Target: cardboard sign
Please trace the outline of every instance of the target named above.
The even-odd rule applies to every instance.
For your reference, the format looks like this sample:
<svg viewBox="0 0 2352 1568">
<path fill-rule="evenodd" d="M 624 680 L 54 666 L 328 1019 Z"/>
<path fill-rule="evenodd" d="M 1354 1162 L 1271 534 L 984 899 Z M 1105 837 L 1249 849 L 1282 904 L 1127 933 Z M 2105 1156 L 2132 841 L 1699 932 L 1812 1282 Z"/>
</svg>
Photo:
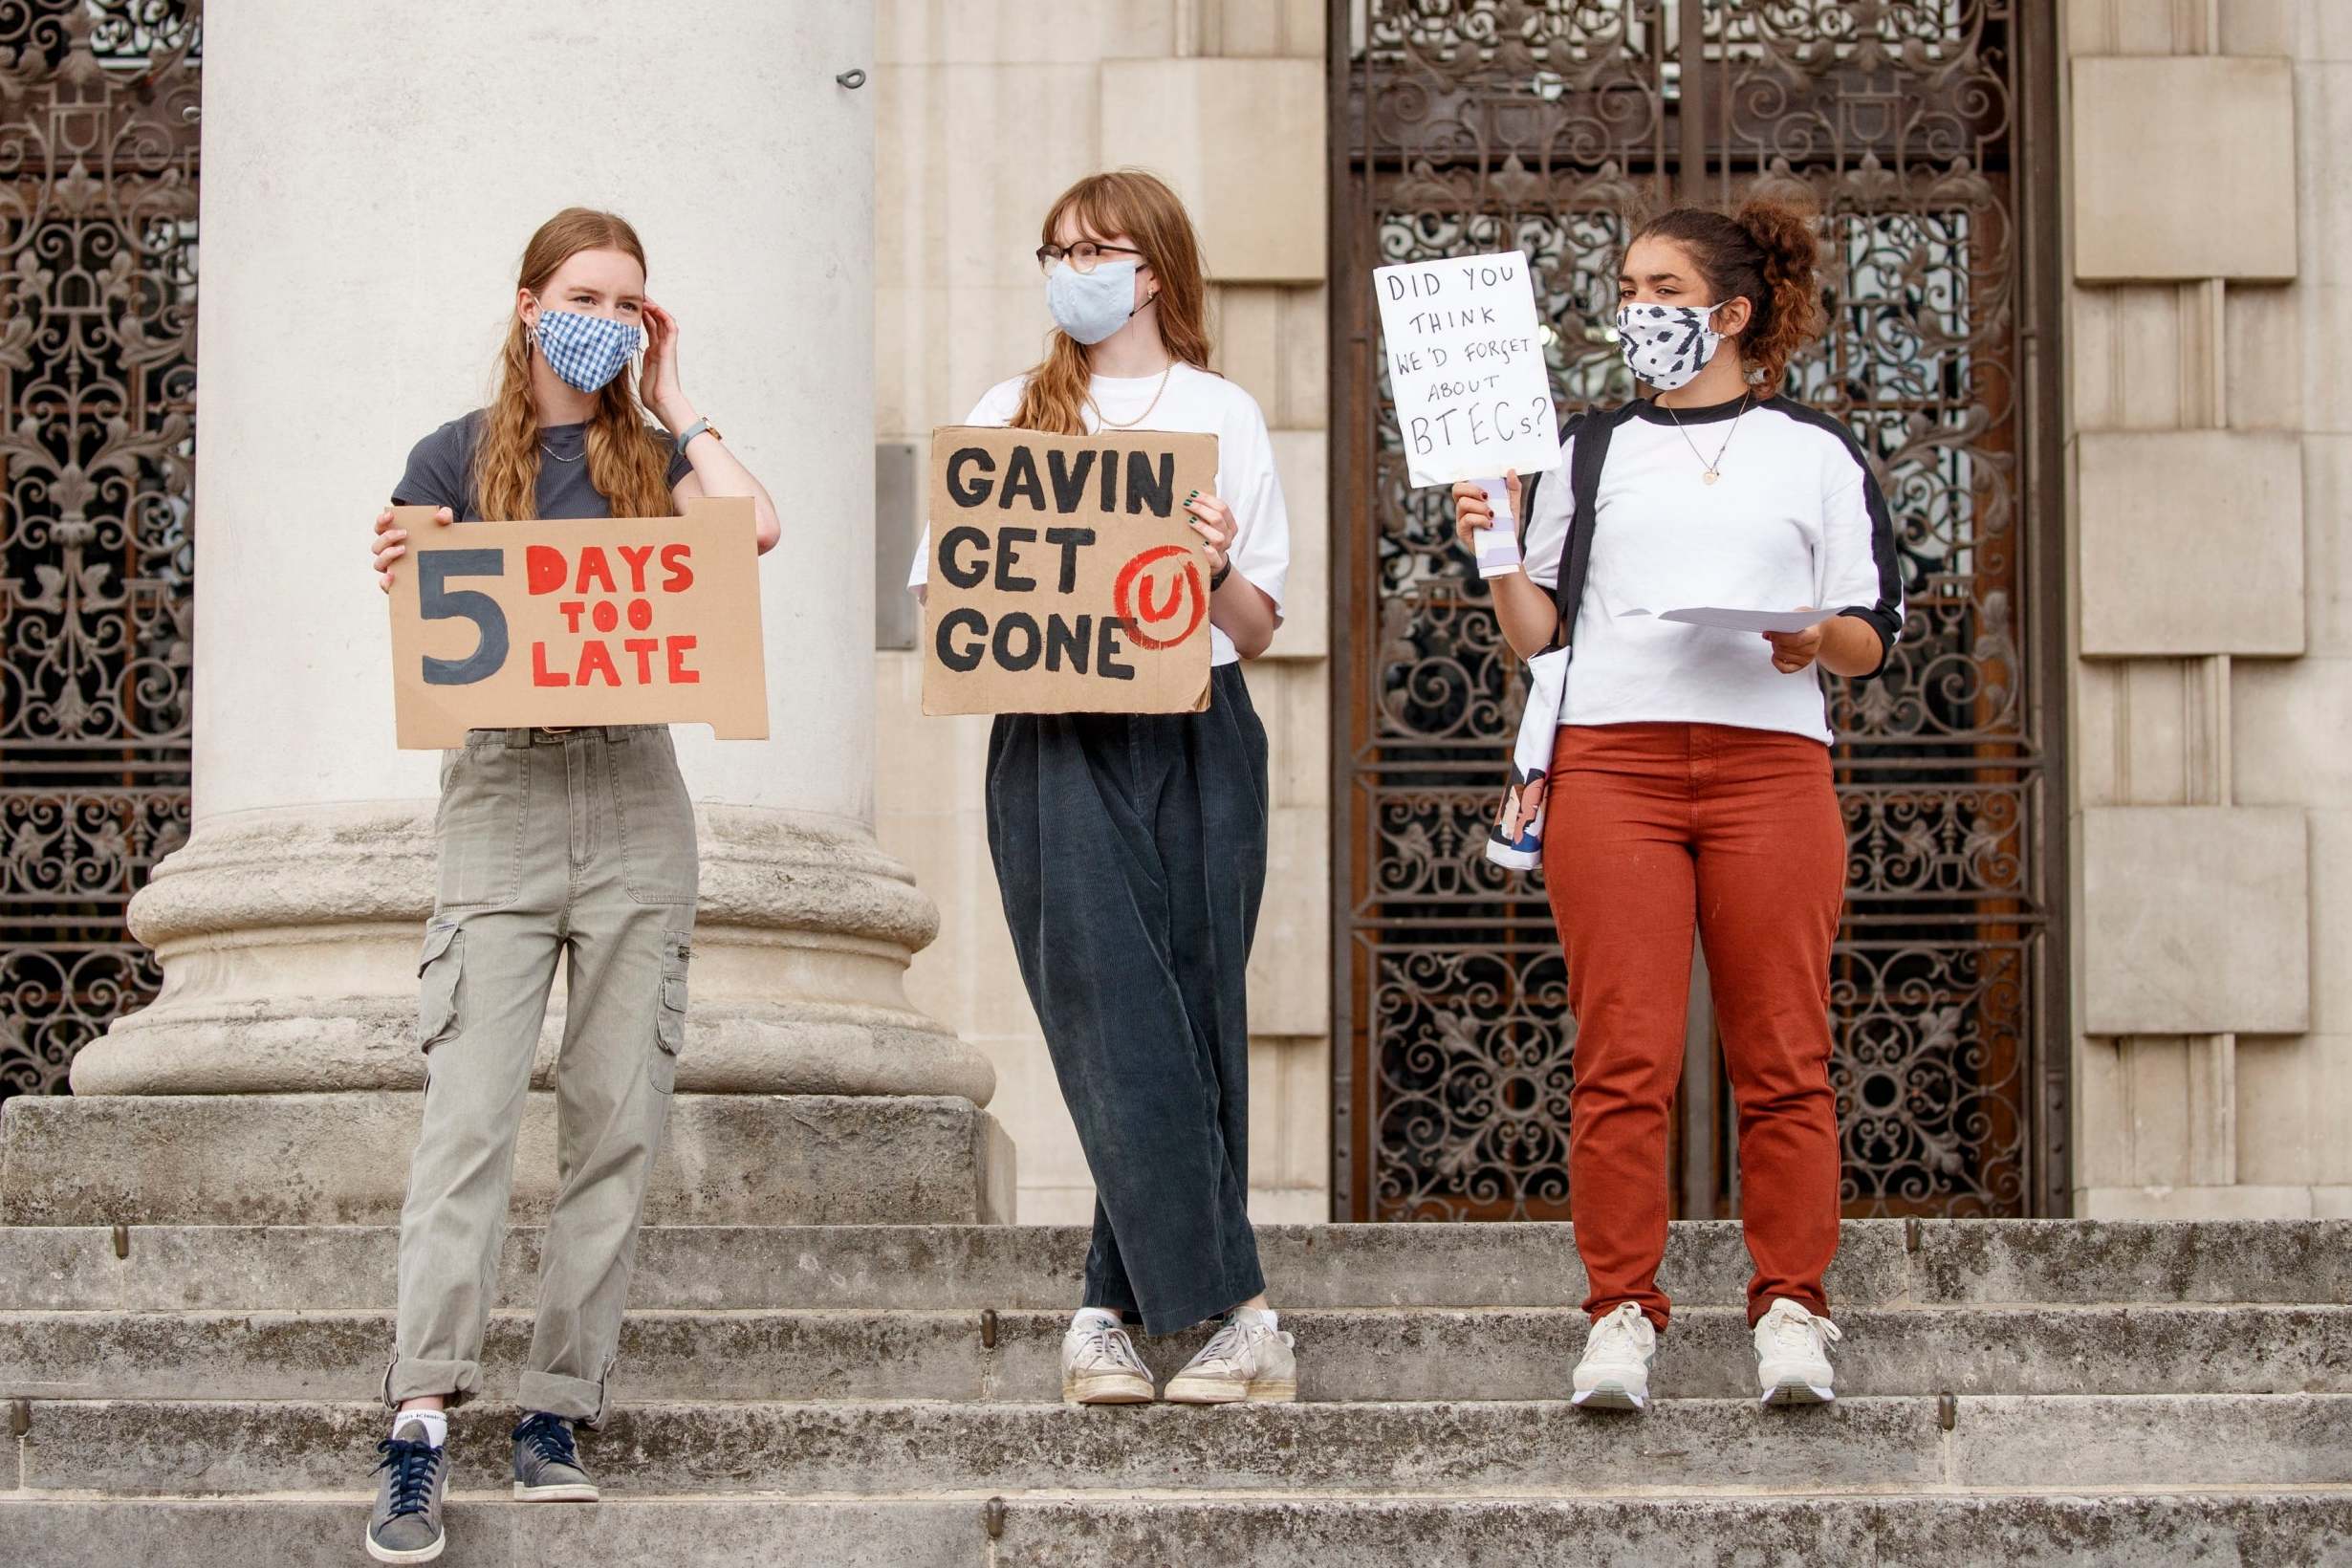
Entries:
<svg viewBox="0 0 2352 1568">
<path fill-rule="evenodd" d="M 390 604 L 398 745 L 412 749 L 457 747 L 469 728 L 701 722 L 722 738 L 766 738 L 767 713 L 752 502 L 748 498 L 692 500 L 682 516 L 642 519 L 547 520 L 434 524 L 431 508 L 395 508 L 395 520 L 408 533 L 408 554 L 395 564 Z"/>
<path fill-rule="evenodd" d="M 949 426 L 933 431 L 924 704 L 926 714 L 1199 711 L 1208 706 L 1210 652 L 1209 565 L 1183 504 L 1190 491 L 1211 490 L 1217 468 L 1216 437 L 1126 429 L 1068 437 L 995 427 Z"/>
<path fill-rule="evenodd" d="M 1512 252 L 1392 265 L 1374 270 L 1391 386 L 1411 485 L 1427 486 L 1499 475 L 1509 468 L 1523 474 L 1555 468 L 1560 457 L 1557 420 L 1539 333 L 1530 268 L 1523 254 Z"/>
</svg>

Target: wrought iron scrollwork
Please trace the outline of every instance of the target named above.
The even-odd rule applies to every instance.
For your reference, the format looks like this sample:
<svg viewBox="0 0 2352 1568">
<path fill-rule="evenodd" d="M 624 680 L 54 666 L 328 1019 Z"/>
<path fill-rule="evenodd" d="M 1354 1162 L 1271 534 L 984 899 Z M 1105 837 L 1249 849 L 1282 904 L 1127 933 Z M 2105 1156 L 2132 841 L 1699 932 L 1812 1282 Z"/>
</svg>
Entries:
<svg viewBox="0 0 2352 1568">
<path fill-rule="evenodd" d="M 1351 616 L 1342 810 L 1352 849 L 1339 1014 L 1348 1028 L 1338 1181 L 1360 1218 L 1545 1217 L 1565 1211 L 1562 1156 L 1574 1045 L 1546 906 L 1476 858 L 1518 700 L 1518 668 L 1451 537 L 1446 496 L 1407 484 L 1363 274 L 1373 266 L 1516 246 L 1530 257 L 1560 405 L 1621 402 L 1631 390 L 1610 338 L 1618 260 L 1645 209 L 1761 190 L 1800 197 L 1821 212 L 1830 333 L 1794 370 L 1792 394 L 1838 414 L 1862 443 L 1893 507 L 1908 608 L 1903 642 L 1883 680 L 1831 684 L 1851 892 L 1831 989 L 1849 1212 L 2021 1214 L 2047 1202 L 2038 1172 L 2059 1139 L 2043 1095 L 2050 873 L 2042 851 L 2053 786 L 2024 608 L 2041 601 L 2026 542 L 2025 282 L 2016 151 L 2022 84 L 2017 0 L 1363 0 L 1341 126 L 1351 164 L 1337 287 L 1346 360 L 1336 460 L 1346 464 L 1343 600 Z"/>
<path fill-rule="evenodd" d="M 123 908 L 155 861 L 184 839 L 188 826 L 196 235 L 201 0 L 6 0 L 0 10 L 0 1095 L 62 1091 L 73 1054 L 120 1013 L 148 1000 L 161 979 L 151 955 L 124 931 Z"/>
</svg>

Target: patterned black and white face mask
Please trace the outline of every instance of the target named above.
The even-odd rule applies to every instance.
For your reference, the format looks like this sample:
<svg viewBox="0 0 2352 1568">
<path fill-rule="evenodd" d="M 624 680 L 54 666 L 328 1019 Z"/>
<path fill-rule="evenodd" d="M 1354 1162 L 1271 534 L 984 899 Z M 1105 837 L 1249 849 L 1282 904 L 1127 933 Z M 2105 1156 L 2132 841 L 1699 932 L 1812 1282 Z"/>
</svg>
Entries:
<svg viewBox="0 0 2352 1568">
<path fill-rule="evenodd" d="M 1638 303 L 1622 305 L 1617 316 L 1620 349 L 1627 365 L 1639 380 L 1666 392 L 1688 384 L 1714 356 L 1724 338 L 1706 324 L 1718 306 L 1706 308 Z"/>
</svg>

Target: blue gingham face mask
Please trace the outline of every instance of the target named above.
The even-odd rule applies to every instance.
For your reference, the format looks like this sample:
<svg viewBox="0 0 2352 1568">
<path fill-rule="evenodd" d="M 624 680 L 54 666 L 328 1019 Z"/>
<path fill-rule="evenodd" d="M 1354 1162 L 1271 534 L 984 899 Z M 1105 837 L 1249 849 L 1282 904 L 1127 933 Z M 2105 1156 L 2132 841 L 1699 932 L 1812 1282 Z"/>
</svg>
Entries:
<svg viewBox="0 0 2352 1568">
<path fill-rule="evenodd" d="M 542 309 L 537 321 L 535 338 L 551 368 L 566 382 L 584 393 L 598 392 L 617 377 L 642 343 L 642 334 L 637 326 L 598 316 Z"/>
</svg>

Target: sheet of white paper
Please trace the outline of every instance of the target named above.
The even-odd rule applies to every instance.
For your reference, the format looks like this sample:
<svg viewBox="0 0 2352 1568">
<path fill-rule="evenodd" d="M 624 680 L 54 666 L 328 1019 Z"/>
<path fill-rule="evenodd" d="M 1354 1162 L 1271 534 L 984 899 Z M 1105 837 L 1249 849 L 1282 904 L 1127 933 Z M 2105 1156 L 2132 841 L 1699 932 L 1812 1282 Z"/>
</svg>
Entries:
<svg viewBox="0 0 2352 1568">
<path fill-rule="evenodd" d="M 1840 613 L 1834 609 L 1778 611 L 1700 606 L 1654 613 L 1656 619 L 1699 626 L 1761 634 L 1767 632 L 1788 633 L 1800 631 L 1826 621 Z M 1631 609 L 1621 613 L 1621 619 L 1652 616 L 1653 612 L 1644 609 Z"/>
<path fill-rule="evenodd" d="M 1373 270 L 1389 378 L 1412 486 L 1446 484 L 1514 469 L 1523 475 L 1557 467 L 1559 441 L 1528 260 L 1520 251 L 1390 265 Z"/>
</svg>

